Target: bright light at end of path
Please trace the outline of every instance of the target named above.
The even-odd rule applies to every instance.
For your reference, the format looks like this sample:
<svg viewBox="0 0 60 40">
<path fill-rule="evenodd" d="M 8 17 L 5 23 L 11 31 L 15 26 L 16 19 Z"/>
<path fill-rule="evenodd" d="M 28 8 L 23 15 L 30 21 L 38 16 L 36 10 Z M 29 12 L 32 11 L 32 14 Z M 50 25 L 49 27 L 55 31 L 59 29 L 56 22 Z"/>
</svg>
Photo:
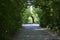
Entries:
<svg viewBox="0 0 60 40">
<path fill-rule="evenodd" d="M 33 12 L 32 13 L 33 10 L 33 6 L 30 6 L 30 10 L 32 14 Z"/>
</svg>

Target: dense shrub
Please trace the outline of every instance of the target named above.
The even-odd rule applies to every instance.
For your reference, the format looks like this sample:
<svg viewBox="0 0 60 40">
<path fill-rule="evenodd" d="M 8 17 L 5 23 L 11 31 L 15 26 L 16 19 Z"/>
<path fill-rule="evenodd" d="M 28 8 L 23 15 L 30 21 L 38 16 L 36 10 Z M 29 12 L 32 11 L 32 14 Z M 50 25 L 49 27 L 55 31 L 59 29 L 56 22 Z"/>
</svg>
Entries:
<svg viewBox="0 0 60 40">
<path fill-rule="evenodd" d="M 21 15 L 22 11 L 20 10 L 22 10 L 24 6 L 25 0 L 24 1 L 22 0 L 0 0 L 0 40 L 8 40 L 10 35 L 11 37 L 13 33 L 14 35 L 15 32 L 21 28 L 23 28 L 21 26 L 22 22 L 22 18 Z M 21 4 L 22 4 L 22 5 L 21 6 Z"/>
</svg>

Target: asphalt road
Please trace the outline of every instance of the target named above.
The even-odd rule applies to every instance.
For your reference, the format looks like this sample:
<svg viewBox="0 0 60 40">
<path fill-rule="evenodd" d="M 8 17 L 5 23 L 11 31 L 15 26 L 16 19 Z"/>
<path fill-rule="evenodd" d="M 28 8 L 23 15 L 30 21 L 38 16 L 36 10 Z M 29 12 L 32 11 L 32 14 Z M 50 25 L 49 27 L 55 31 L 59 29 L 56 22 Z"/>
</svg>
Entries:
<svg viewBox="0 0 60 40">
<path fill-rule="evenodd" d="M 35 26 L 29 25 L 31 26 L 23 26 L 23 29 L 21 31 L 17 32 L 17 33 L 13 38 L 12 40 L 60 40 L 58 37 L 59 36 L 53 35 L 46 30 L 46 28 L 42 28 L 38 26 L 34 25 Z M 27 25 L 28 25 L 28 24 L 27 23 Z"/>
</svg>

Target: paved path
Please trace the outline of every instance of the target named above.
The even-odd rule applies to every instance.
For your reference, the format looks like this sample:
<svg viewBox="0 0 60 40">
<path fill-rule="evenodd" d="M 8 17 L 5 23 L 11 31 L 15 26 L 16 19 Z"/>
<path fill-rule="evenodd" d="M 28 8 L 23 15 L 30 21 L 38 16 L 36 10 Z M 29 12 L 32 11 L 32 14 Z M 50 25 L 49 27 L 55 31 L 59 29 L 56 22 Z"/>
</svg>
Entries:
<svg viewBox="0 0 60 40">
<path fill-rule="evenodd" d="M 22 29 L 22 31 L 16 32 L 18 33 L 14 36 L 13 40 L 59 40 L 57 36 L 53 35 L 52 35 L 44 28 L 39 28 L 36 26 L 35 25 L 36 28 L 35 29 L 31 29 L 33 27 L 34 28 L 34 26 L 33 26 L 30 28 L 30 25 L 29 27 L 30 29 L 25 29 L 27 28 Z"/>
</svg>

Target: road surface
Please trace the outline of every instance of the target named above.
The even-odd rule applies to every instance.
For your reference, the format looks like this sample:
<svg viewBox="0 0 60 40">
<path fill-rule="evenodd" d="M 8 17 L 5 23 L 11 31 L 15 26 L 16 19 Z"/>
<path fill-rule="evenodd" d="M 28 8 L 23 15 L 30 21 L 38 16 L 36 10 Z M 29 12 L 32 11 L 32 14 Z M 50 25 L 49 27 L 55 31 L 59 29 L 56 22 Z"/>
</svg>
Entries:
<svg viewBox="0 0 60 40">
<path fill-rule="evenodd" d="M 60 40 L 58 36 L 54 35 L 53 35 L 46 30 L 46 28 L 42 28 L 38 26 L 37 27 L 35 23 L 35 25 L 31 25 L 30 23 L 30 25 L 26 24 L 27 25 L 29 26 L 23 26 L 23 29 L 21 31 L 17 32 L 15 36 L 14 36 L 12 40 Z"/>
</svg>

